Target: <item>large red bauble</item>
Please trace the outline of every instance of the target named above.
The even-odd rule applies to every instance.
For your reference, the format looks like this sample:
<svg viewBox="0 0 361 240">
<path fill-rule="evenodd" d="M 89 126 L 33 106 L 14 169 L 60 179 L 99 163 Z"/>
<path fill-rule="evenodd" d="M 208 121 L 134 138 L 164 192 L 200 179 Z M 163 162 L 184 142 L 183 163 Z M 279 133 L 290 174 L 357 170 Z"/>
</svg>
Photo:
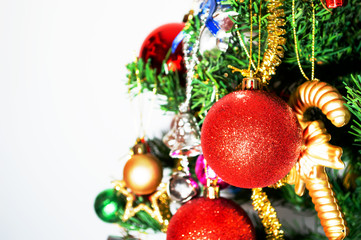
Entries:
<svg viewBox="0 0 361 240">
<path fill-rule="evenodd" d="M 202 127 L 201 142 L 203 154 L 211 168 L 225 181 L 232 185 L 243 188 L 252 188 L 265 187 L 273 184 L 287 175 L 298 159 L 301 150 L 302 142 L 302 131 L 296 117 L 293 113 L 291 108 L 281 99 L 274 94 L 259 90 L 246 90 L 233 92 L 225 96 L 212 106 L 205 119 Z"/>
<path fill-rule="evenodd" d="M 182 31 L 185 25 L 184 23 L 169 23 L 159 27 L 154 30 L 147 36 L 142 45 L 139 56 L 141 58 L 145 61 L 151 58 L 151 67 L 157 70 L 159 74 L 162 64 L 172 46 L 172 44 L 177 35 Z M 175 71 L 176 70 L 181 73 L 185 73 L 185 66 L 183 60 L 183 55 L 182 44 L 179 44 L 175 52 L 170 55 L 166 63 L 169 70 Z"/>
<path fill-rule="evenodd" d="M 246 212 L 241 207 L 230 200 L 223 198 L 213 199 L 201 198 L 197 198 L 188 202 L 178 209 L 175 215 L 171 218 L 167 232 L 167 240 L 217 240 L 221 239 L 242 240 L 251 240 L 256 239 L 254 227 Z"/>
</svg>

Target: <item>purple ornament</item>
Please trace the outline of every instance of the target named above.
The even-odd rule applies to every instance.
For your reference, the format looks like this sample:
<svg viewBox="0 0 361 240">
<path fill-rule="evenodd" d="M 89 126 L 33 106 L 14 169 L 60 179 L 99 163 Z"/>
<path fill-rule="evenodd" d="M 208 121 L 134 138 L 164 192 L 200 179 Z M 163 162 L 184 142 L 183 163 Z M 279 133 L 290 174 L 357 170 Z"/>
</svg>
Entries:
<svg viewBox="0 0 361 240">
<path fill-rule="evenodd" d="M 206 186 L 207 184 L 207 178 L 205 168 L 205 161 L 203 154 L 202 154 L 200 155 L 199 155 L 196 162 L 195 171 L 196 175 L 198 179 L 202 184 Z M 214 180 L 217 178 L 217 174 L 213 171 L 209 165 L 207 167 L 207 174 L 209 179 Z M 218 183 L 220 189 L 223 189 L 229 186 L 229 184 L 225 182 L 220 178 L 218 177 L 217 183 Z"/>
</svg>

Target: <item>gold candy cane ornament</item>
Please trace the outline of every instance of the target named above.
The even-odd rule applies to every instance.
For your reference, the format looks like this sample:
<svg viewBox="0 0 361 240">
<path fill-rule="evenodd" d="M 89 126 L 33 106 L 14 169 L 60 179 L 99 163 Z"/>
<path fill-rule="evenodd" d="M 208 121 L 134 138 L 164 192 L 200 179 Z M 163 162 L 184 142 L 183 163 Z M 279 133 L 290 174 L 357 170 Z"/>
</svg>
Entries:
<svg viewBox="0 0 361 240">
<path fill-rule="evenodd" d="M 293 108 L 300 123 L 303 129 L 307 127 L 309 120 L 304 118 L 304 112 L 311 107 L 316 107 L 322 110 L 322 111 L 331 122 L 337 127 L 341 127 L 348 123 L 350 119 L 351 115 L 346 106 L 344 105 L 345 101 L 338 91 L 332 86 L 324 82 L 317 80 L 308 81 L 301 85 L 291 97 L 289 103 Z"/>
<path fill-rule="evenodd" d="M 312 0 L 311 0 L 312 12 L 312 55 L 310 60 L 312 64 L 311 78 L 308 78 L 302 68 L 298 50 L 295 15 L 295 0 L 292 0 L 292 19 L 295 50 L 298 65 L 301 72 L 307 81 L 301 85 L 291 97 L 289 102 L 295 113 L 303 130 L 304 144 L 298 161 L 292 169 L 287 178 L 287 183 L 295 185 L 295 193 L 302 196 L 306 187 L 308 189 L 326 235 L 329 240 L 337 240 L 344 239 L 347 234 L 346 222 L 338 204 L 324 168 L 344 169 L 344 164 L 341 160 L 342 148 L 328 144 L 331 138 L 321 121 L 311 121 L 305 117 L 305 113 L 309 108 L 314 107 L 321 109 L 328 119 L 337 127 L 343 126 L 349 122 L 351 115 L 345 106 L 345 102 L 341 94 L 332 86 L 314 78 L 315 62 L 315 8 Z"/>
<path fill-rule="evenodd" d="M 307 188 L 314 204 L 327 238 L 331 240 L 345 239 L 347 233 L 346 223 L 326 174 L 325 167 L 337 169 L 344 169 L 344 164 L 341 160 L 342 148 L 329 144 L 331 137 L 327 132 L 322 121 L 309 121 L 303 117 L 309 107 L 316 107 L 320 109 L 335 126 L 340 127 L 348 123 L 350 119 L 350 113 L 344 105 L 344 101 L 341 94 L 333 87 L 326 83 L 315 80 L 303 83 L 290 98 L 290 104 L 296 114 L 303 129 L 304 143 L 302 152 L 298 161 L 289 174 L 287 179 L 287 183 L 295 185 L 295 192 L 302 197 L 305 188 Z"/>
</svg>

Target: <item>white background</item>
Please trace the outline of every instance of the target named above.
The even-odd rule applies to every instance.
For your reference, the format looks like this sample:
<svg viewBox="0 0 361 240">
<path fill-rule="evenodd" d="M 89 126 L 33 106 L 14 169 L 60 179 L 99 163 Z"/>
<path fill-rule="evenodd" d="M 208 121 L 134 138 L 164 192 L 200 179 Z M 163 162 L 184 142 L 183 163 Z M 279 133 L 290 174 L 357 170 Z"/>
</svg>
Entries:
<svg viewBox="0 0 361 240">
<path fill-rule="evenodd" d="M 146 36 L 155 28 L 166 23 L 180 22 L 191 7 L 192 0 L 155 0 L 151 1 L 99 0 L 1 0 L 0 5 L 0 184 L 0 240 L 21 240 L 25 239 L 38 240 L 105 240 L 109 234 L 118 232 L 116 226 L 104 223 L 96 217 L 93 207 L 94 199 L 99 192 L 109 187 L 111 178 L 121 176 L 121 160 L 137 137 L 136 132 L 137 111 L 129 101 L 124 83 L 126 79 L 125 65 L 133 60 Z M 168 118 L 155 111 L 150 124 L 149 135 L 168 125 Z"/>
</svg>

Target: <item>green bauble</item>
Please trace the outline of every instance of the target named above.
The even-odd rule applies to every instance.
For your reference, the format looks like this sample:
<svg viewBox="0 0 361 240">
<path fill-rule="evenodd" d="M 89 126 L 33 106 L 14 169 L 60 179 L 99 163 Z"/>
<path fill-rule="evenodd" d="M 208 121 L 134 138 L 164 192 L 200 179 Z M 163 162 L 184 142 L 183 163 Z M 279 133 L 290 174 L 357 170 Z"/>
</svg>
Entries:
<svg viewBox="0 0 361 240">
<path fill-rule="evenodd" d="M 95 210 L 95 211 L 98 217 L 105 222 L 110 223 L 114 223 L 119 221 L 120 219 L 118 213 L 120 206 L 121 202 L 120 197 L 117 196 L 117 191 L 114 189 L 107 189 L 98 194 L 98 195 L 95 200 L 94 206 Z"/>
</svg>

